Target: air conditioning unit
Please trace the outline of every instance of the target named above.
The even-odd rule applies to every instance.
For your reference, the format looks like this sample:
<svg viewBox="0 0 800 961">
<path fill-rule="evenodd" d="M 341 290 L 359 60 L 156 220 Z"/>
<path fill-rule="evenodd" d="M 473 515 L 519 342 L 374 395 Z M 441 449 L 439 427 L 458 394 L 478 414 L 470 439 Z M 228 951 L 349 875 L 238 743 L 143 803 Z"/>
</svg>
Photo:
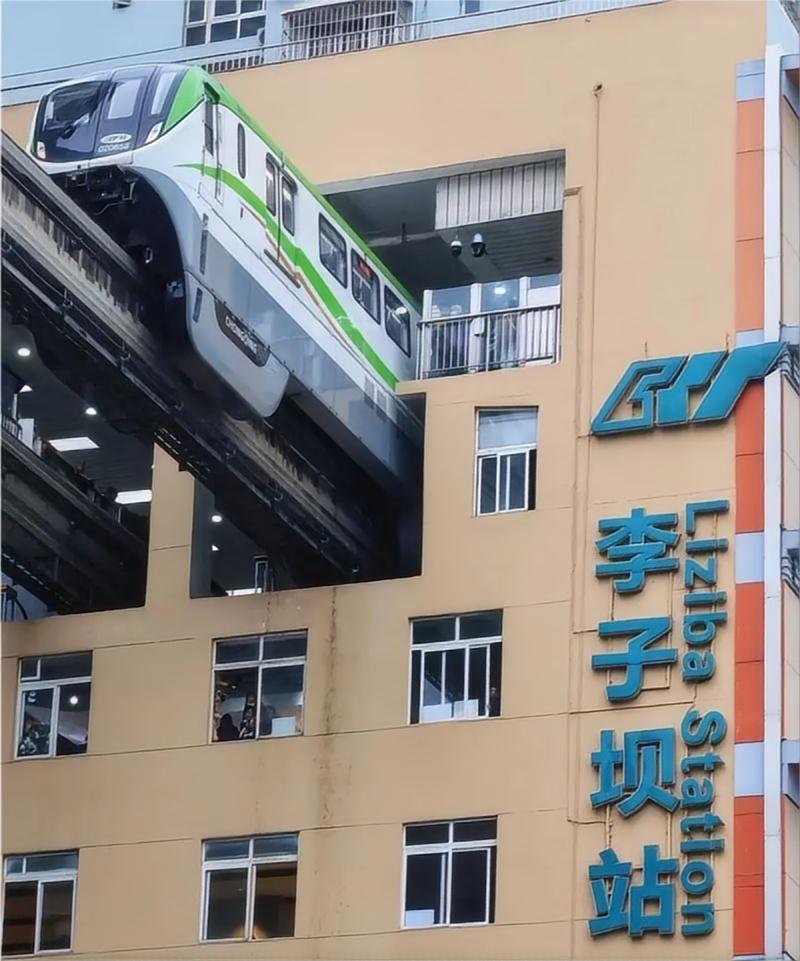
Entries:
<svg viewBox="0 0 800 961">
<path fill-rule="evenodd" d="M 130 6 L 133 0 L 112 0 L 112 9 L 121 9 L 126 8 Z"/>
</svg>

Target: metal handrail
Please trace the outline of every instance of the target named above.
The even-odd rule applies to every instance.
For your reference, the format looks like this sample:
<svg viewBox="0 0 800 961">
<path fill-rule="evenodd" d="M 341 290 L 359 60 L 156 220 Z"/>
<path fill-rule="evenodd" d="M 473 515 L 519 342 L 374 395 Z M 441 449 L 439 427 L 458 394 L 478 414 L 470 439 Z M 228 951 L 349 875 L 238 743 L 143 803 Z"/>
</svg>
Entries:
<svg viewBox="0 0 800 961">
<path fill-rule="evenodd" d="M 25 102 L 24 90 L 38 98 L 54 86 L 101 66 L 108 69 L 154 61 L 200 66 L 210 73 L 220 73 L 302 59 L 308 59 L 396 44 L 490 30 L 531 23 L 562 19 L 628 7 L 663 3 L 667 0 L 536 0 L 536 1 L 500 9 L 427 20 L 423 19 L 400 22 L 392 26 L 380 26 L 338 35 L 336 39 L 343 49 L 315 54 L 309 58 L 292 57 L 290 47 L 308 42 L 301 40 L 230 48 L 218 54 L 208 50 L 189 57 L 186 45 L 153 50 L 148 52 L 103 58 L 6 75 L 3 79 L 3 104 Z M 347 38 L 354 40 L 371 34 L 380 39 L 381 35 L 394 34 L 388 42 L 359 42 L 348 46 Z M 20 80 L 10 86 L 8 80 Z"/>
<path fill-rule="evenodd" d="M 561 308 L 558 304 L 541 307 L 528 307 L 422 320 L 418 324 L 417 376 L 421 379 L 523 366 L 535 362 L 557 362 L 560 351 Z"/>
</svg>

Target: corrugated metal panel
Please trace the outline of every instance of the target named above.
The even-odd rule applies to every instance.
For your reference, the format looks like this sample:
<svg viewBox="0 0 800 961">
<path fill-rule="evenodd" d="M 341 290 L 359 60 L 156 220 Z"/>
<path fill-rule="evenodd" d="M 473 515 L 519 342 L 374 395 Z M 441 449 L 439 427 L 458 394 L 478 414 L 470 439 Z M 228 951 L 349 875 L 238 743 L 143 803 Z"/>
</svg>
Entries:
<svg viewBox="0 0 800 961">
<path fill-rule="evenodd" d="M 457 175 L 440 179 L 437 184 L 436 199 L 435 228 L 439 229 L 512 218 L 533 214 L 556 211 L 562 209 L 564 180 L 564 160 L 549 160 L 540 162 Z"/>
</svg>

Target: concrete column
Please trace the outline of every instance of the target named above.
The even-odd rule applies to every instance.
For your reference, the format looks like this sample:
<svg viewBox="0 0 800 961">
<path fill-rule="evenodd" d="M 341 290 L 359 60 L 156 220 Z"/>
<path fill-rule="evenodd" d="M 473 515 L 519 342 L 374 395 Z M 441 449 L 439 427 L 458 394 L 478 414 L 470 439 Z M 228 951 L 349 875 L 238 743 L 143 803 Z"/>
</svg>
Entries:
<svg viewBox="0 0 800 961">
<path fill-rule="evenodd" d="M 193 519 L 194 481 L 188 472 L 179 470 L 177 463 L 160 447 L 154 445 L 154 461 L 152 485 L 153 495 L 151 507 L 146 598 L 146 607 L 150 608 L 176 604 L 176 600 L 188 599 L 191 562 L 191 546 Z"/>
</svg>

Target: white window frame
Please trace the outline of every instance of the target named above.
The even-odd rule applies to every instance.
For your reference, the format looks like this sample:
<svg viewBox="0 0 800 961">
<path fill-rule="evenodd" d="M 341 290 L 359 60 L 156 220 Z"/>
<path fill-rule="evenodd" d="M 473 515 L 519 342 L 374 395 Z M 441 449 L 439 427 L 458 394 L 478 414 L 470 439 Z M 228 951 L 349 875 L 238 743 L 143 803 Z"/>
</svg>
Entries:
<svg viewBox="0 0 800 961">
<path fill-rule="evenodd" d="M 318 257 L 320 266 L 326 270 L 344 289 L 348 289 L 348 274 L 349 270 L 348 255 L 348 247 L 344 237 L 341 233 L 324 214 L 320 213 L 318 219 Z M 324 248 L 326 244 L 336 256 L 341 256 L 342 277 L 326 263 L 324 257 Z"/>
<path fill-rule="evenodd" d="M 51 852 L 35 852 L 24 855 L 5 855 L 3 866 L 3 898 L 2 923 L 4 928 L 5 917 L 6 888 L 8 884 L 37 882 L 37 887 L 33 955 L 62 955 L 72 953 L 74 942 L 78 867 L 48 870 L 44 871 L 26 871 L 28 858 L 43 856 L 79 855 L 77 850 Z M 63 949 L 40 949 L 43 905 L 42 887 L 49 882 L 62 882 L 73 881 L 70 921 L 70 947 Z M 23 858 L 23 871 L 19 873 L 9 874 L 8 869 L 9 861 Z M 29 957 L 32 955 L 3 955 L 3 957 Z"/>
<path fill-rule="evenodd" d="M 482 517 L 527 511 L 531 509 L 530 494 L 531 453 L 538 450 L 538 432 L 539 420 L 537 407 L 504 407 L 500 408 L 478 408 L 476 412 L 475 425 L 475 454 L 473 484 L 474 495 L 473 502 L 474 516 Z M 536 428 L 536 439 L 533 443 L 481 449 L 479 438 L 481 415 L 488 413 L 500 413 L 511 412 L 523 410 L 532 413 Z M 520 453 L 527 454 L 525 462 L 524 494 L 525 500 L 524 506 L 504 509 L 500 507 L 500 468 L 501 460 Z M 495 476 L 495 509 L 490 511 L 480 511 L 480 471 L 481 461 L 491 457 L 497 457 Z M 511 471 L 506 470 L 506 500 L 508 497 Z"/>
<path fill-rule="evenodd" d="M 302 736 L 305 728 L 305 716 L 308 650 L 308 631 L 300 629 L 249 636 L 245 635 L 215 639 L 212 651 L 212 660 L 209 729 L 209 743 L 228 743 L 214 740 L 214 698 L 216 686 L 216 672 L 221 671 L 258 668 L 256 706 L 256 737 L 240 739 L 246 741 L 255 741 L 281 737 L 293 737 Z M 262 681 L 264 670 L 294 666 L 303 666 L 303 687 L 301 693 L 299 727 L 293 734 L 260 734 Z M 258 659 L 226 662 L 222 664 L 216 664 L 216 654 L 218 645 L 233 641 L 248 641 L 258 641 L 261 655 Z M 306 645 L 306 654 L 300 656 L 277 658 L 265 658 L 263 652 L 270 638 L 286 637 L 291 635 L 305 635 Z"/>
<path fill-rule="evenodd" d="M 255 39 L 256 35 L 241 36 L 241 23 L 245 20 L 260 18 L 266 18 L 268 2 L 264 0 L 262 9 L 243 13 L 241 11 L 241 0 L 236 0 L 236 13 L 214 16 L 214 6 L 215 0 L 205 0 L 204 16 L 202 20 L 189 21 L 190 1 L 185 0 L 183 45 L 187 46 L 187 30 L 202 26 L 205 28 L 203 44 L 192 44 L 192 46 L 202 46 L 207 44 L 230 42 L 241 39 Z M 236 36 L 225 40 L 211 40 L 210 34 L 212 26 L 228 22 L 237 22 Z"/>
<path fill-rule="evenodd" d="M 494 923 L 490 920 L 492 892 L 491 851 L 497 848 L 497 817 L 476 817 L 445 821 L 412 822 L 403 826 L 403 865 L 401 915 L 402 922 L 401 927 L 405 930 L 412 930 L 449 927 L 481 927 Z M 445 858 L 440 905 L 443 918 L 441 922 L 428 925 L 406 925 L 406 914 L 408 861 L 411 856 L 424 854 L 445 854 Z M 451 922 L 452 894 L 452 868 L 453 854 L 460 851 L 475 851 L 485 850 L 487 862 L 485 902 L 485 920 L 470 922 Z M 453 841 L 454 825 L 473 821 L 495 821 L 495 835 L 493 839 L 462 841 Z M 448 824 L 448 841 L 428 844 L 410 845 L 405 841 L 407 828 Z"/>
<path fill-rule="evenodd" d="M 289 940 L 296 935 L 265 939 L 256 939 L 252 935 L 255 894 L 256 866 L 263 864 L 292 863 L 299 866 L 299 832 L 284 832 L 279 835 L 259 835 L 248 838 L 213 838 L 203 842 L 203 850 L 199 941 L 205 943 L 229 943 L 277 941 Z M 206 938 L 209 898 L 209 875 L 215 871 L 222 870 L 241 870 L 245 868 L 248 870 L 245 918 L 245 936 L 240 938 Z M 295 836 L 298 841 L 298 853 L 290 855 L 277 855 L 257 856 L 253 853 L 255 841 L 264 837 Z M 236 858 L 205 860 L 205 844 L 211 841 L 249 841 L 249 854 Z"/>
<path fill-rule="evenodd" d="M 409 686 L 408 721 L 409 725 L 440 723 L 451 721 L 469 721 L 490 719 L 489 708 L 491 646 L 502 645 L 502 635 L 465 639 L 461 638 L 461 620 L 464 614 L 442 616 L 455 618 L 455 638 L 450 641 L 441 641 L 426 643 L 414 643 L 414 623 L 421 621 L 439 619 L 435 617 L 420 617 L 411 619 L 410 627 Z M 471 649 L 485 647 L 487 651 L 485 694 L 486 714 L 464 715 L 458 717 L 423 719 L 423 701 L 425 678 L 424 666 L 426 653 L 446 652 L 454 650 L 465 650 L 464 683 L 465 702 L 470 699 L 466 696 L 469 691 L 469 654 Z M 413 701 L 413 658 L 415 650 L 420 652 L 419 709 L 419 718 L 417 722 L 412 721 Z M 441 699 L 440 704 L 448 703 Z M 444 675 L 442 693 L 444 693 Z M 502 682 L 500 693 L 502 700 Z M 468 612 L 472 614 L 485 612 Z"/>
<path fill-rule="evenodd" d="M 18 669 L 17 704 L 14 749 L 14 759 L 22 761 L 53 758 L 53 757 L 70 755 L 56 755 L 58 717 L 60 709 L 60 688 L 74 684 L 87 683 L 91 686 L 91 675 L 41 680 L 29 677 L 22 679 L 21 674 L 23 660 L 29 660 L 27 656 L 20 659 Z M 51 717 L 48 752 L 44 754 L 20 755 L 19 749 L 24 713 L 25 692 L 29 690 L 54 690 L 51 708 Z M 41 660 L 62 655 L 42 655 L 35 658 L 39 661 L 37 672 L 41 673 Z M 91 652 L 80 651 L 67 653 L 88 654 Z M 88 718 L 87 720 L 87 751 L 88 749 Z"/>
</svg>

